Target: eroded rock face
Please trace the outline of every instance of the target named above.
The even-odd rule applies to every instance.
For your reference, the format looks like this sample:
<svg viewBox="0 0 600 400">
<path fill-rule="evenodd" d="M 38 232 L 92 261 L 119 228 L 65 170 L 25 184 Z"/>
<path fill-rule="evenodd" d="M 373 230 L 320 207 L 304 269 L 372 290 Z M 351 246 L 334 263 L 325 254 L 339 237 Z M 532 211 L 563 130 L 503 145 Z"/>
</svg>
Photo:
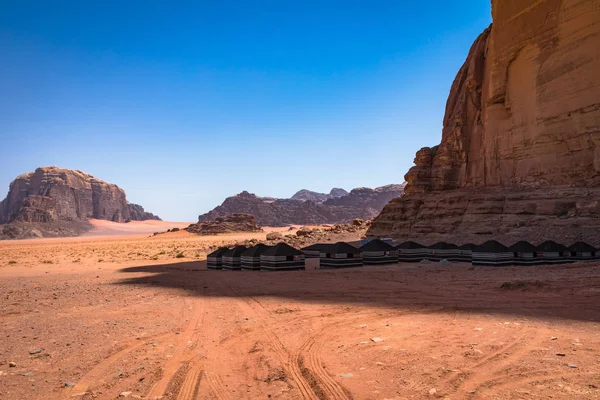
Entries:
<svg viewBox="0 0 600 400">
<path fill-rule="evenodd" d="M 153 214 L 145 212 L 141 206 L 128 203 L 125 196 L 125 192 L 116 185 L 107 183 L 81 171 L 75 171 L 53 167 L 41 167 L 32 172 L 21 175 L 11 183 L 7 197 L 0 204 L 0 224 L 19 223 L 21 228 L 25 229 L 27 223 L 51 223 L 75 221 L 86 221 L 91 218 L 108 220 L 116 222 L 125 222 L 133 220 L 160 219 Z M 45 227 L 41 227 L 41 231 L 54 231 Z M 88 225 L 75 224 L 79 227 Z M 7 229 L 12 233 L 15 229 Z"/>
<path fill-rule="evenodd" d="M 202 222 L 196 224 L 192 224 L 185 229 L 186 231 L 202 235 L 211 235 L 227 233 L 242 232 L 258 232 L 263 230 L 256 224 L 256 220 L 254 216 L 246 214 L 232 214 L 222 218 L 217 218 L 213 221 Z"/>
<path fill-rule="evenodd" d="M 381 236 L 410 237 L 468 234 L 495 236 L 518 231 L 522 239 L 536 240 L 537 236 L 564 235 L 583 237 L 600 227 L 600 213 L 595 202 L 600 191 L 600 7 L 592 1 L 564 0 L 492 0 L 493 24 L 477 38 L 455 80 L 448 98 L 440 146 L 420 149 L 415 159 L 415 165 L 405 176 L 407 183 L 404 197 L 389 203 L 375 221 L 368 234 Z M 561 227 L 561 232 L 551 229 L 554 225 Z"/>
</svg>

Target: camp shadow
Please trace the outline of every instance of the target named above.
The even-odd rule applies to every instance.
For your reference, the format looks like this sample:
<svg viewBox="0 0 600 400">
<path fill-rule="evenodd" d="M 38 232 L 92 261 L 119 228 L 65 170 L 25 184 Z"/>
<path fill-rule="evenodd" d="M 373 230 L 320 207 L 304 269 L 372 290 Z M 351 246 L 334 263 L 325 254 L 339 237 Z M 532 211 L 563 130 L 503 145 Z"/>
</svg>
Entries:
<svg viewBox="0 0 600 400">
<path fill-rule="evenodd" d="M 597 263 L 590 264 L 580 263 L 564 265 L 525 267 L 473 267 L 466 263 L 458 263 L 447 266 L 436 264 L 399 264 L 330 270 L 315 269 L 317 260 L 307 260 L 307 271 L 272 272 L 207 270 L 205 261 L 142 266 L 120 269 L 119 273 L 136 275 L 119 279 L 116 284 L 179 289 L 183 295 L 230 297 L 280 297 L 300 302 L 317 303 L 337 303 L 352 306 L 368 306 L 409 311 L 431 312 L 486 313 L 549 319 L 556 318 L 586 321 L 600 321 L 600 296 L 597 291 L 600 286 L 600 268 Z"/>
</svg>

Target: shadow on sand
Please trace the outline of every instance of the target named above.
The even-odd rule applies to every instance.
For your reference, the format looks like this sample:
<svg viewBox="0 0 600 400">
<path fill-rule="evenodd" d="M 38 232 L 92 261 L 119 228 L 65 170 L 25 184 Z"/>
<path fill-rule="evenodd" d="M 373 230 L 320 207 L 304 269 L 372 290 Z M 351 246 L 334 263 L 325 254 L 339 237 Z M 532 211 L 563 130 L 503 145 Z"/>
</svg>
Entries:
<svg viewBox="0 0 600 400">
<path fill-rule="evenodd" d="M 545 319 L 557 318 L 586 321 L 600 321 L 600 267 L 597 263 L 591 264 L 582 263 L 556 266 L 518 267 L 484 267 L 472 268 L 470 264 L 461 263 L 448 266 L 436 264 L 397 264 L 374 267 L 369 266 L 340 270 L 315 270 L 318 260 L 307 260 L 307 271 L 281 272 L 234 271 L 207 270 L 205 262 L 186 262 L 125 268 L 118 272 L 130 275 L 119 280 L 116 284 L 178 289 L 187 295 L 229 297 L 278 297 L 300 302 L 319 303 L 336 303 L 349 306 L 379 307 L 400 310 L 426 312 L 459 312 L 502 314 Z"/>
</svg>

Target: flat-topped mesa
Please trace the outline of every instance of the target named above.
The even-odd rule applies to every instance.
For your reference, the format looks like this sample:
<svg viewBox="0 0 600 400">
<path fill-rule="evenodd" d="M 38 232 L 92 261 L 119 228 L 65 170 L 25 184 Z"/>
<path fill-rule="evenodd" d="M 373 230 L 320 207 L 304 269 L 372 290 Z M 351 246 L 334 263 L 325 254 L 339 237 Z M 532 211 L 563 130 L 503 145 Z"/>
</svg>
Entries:
<svg viewBox="0 0 600 400">
<path fill-rule="evenodd" d="M 492 0 L 493 24 L 478 37 L 452 85 L 446 108 L 440 146 L 418 150 L 414 165 L 406 175 L 405 195 L 387 205 L 373 223 L 368 234 L 401 238 L 429 236 L 438 238 L 472 234 L 476 239 L 513 235 L 536 241 L 536 234 L 546 239 L 587 237 L 600 227 L 600 100 L 600 8 L 592 1 L 564 0 Z M 598 237 L 591 239 L 598 245 Z"/>
<path fill-rule="evenodd" d="M 118 222 L 124 222 L 135 220 L 160 219 L 156 216 L 147 212 L 139 205 L 128 203 L 124 191 L 116 185 L 105 182 L 79 170 L 71 170 L 54 167 L 41 167 L 32 172 L 20 175 L 11 183 L 7 197 L 0 204 L 0 224 L 18 223 L 23 224 L 33 223 L 40 224 L 46 224 L 62 222 L 85 222 L 89 219 L 102 219 Z M 77 233 L 81 231 L 82 224 L 78 224 Z M 39 225 L 38 230 L 44 231 L 44 227 Z M 62 230 L 68 232 L 68 227 Z"/>
</svg>

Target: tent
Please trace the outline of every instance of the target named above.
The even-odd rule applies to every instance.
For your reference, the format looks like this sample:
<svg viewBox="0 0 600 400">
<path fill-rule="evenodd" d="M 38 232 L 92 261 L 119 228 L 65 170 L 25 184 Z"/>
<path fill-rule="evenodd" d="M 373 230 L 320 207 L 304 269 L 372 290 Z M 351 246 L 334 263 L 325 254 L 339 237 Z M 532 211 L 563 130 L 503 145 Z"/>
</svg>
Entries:
<svg viewBox="0 0 600 400">
<path fill-rule="evenodd" d="M 280 243 L 271 247 L 263 252 L 260 257 L 260 266 L 261 270 L 266 271 L 289 270 L 305 270 L 305 256 L 303 252 L 292 247 L 285 243 Z"/>
<path fill-rule="evenodd" d="M 505 266 L 512 265 L 513 253 L 504 245 L 494 240 L 490 240 L 480 245 L 476 246 L 472 249 L 472 265 L 493 266 Z"/>
<path fill-rule="evenodd" d="M 230 249 L 222 255 L 222 269 L 227 270 L 241 270 L 241 254 L 248 249 L 244 246 L 237 246 L 231 249 Z"/>
<path fill-rule="evenodd" d="M 427 247 L 418 243 L 412 241 L 408 241 L 402 243 L 397 246 L 399 262 L 418 262 L 424 259 L 427 259 Z"/>
<path fill-rule="evenodd" d="M 457 247 L 460 251 L 460 261 L 469 262 L 473 261 L 472 260 L 472 250 L 476 245 L 472 243 L 467 243 Z"/>
<path fill-rule="evenodd" d="M 536 256 L 536 246 L 526 241 L 520 241 L 509 247 L 509 251 L 513 252 L 513 264 L 518 265 L 533 265 L 541 263 Z"/>
<path fill-rule="evenodd" d="M 584 242 L 576 242 L 569 247 L 570 252 L 572 261 L 583 261 L 596 260 L 600 259 L 599 249 L 596 248 Z"/>
<path fill-rule="evenodd" d="M 432 245 L 427 248 L 427 255 L 428 259 L 438 261 L 442 259 L 446 259 L 450 261 L 461 261 L 461 252 L 457 245 L 445 242 L 439 242 L 433 245 Z"/>
<path fill-rule="evenodd" d="M 550 240 L 542 243 L 536 247 L 536 254 L 538 261 L 542 264 L 555 264 L 566 263 L 571 262 L 571 253 L 567 247 L 563 245 Z"/>
<path fill-rule="evenodd" d="M 221 269 L 222 267 L 222 255 L 229 250 L 227 247 L 221 247 L 211 253 L 207 255 L 207 267 L 210 269 Z"/>
<path fill-rule="evenodd" d="M 345 242 L 339 242 L 329 246 L 320 253 L 320 268 L 339 268 L 363 266 L 363 261 L 359 249 Z"/>
<path fill-rule="evenodd" d="M 326 252 L 326 249 L 330 246 L 332 246 L 332 244 L 319 243 L 302 248 L 301 250 L 305 255 L 306 258 L 319 258 L 321 253 L 322 252 Z"/>
<path fill-rule="evenodd" d="M 244 270 L 260 270 L 260 258 L 261 254 L 271 247 L 264 244 L 259 244 L 249 248 L 241 254 L 241 268 Z"/>
<path fill-rule="evenodd" d="M 371 265 L 397 263 L 398 261 L 398 251 L 395 247 L 388 243 L 378 239 L 373 239 L 359 248 L 360 253 L 364 264 Z"/>
</svg>

